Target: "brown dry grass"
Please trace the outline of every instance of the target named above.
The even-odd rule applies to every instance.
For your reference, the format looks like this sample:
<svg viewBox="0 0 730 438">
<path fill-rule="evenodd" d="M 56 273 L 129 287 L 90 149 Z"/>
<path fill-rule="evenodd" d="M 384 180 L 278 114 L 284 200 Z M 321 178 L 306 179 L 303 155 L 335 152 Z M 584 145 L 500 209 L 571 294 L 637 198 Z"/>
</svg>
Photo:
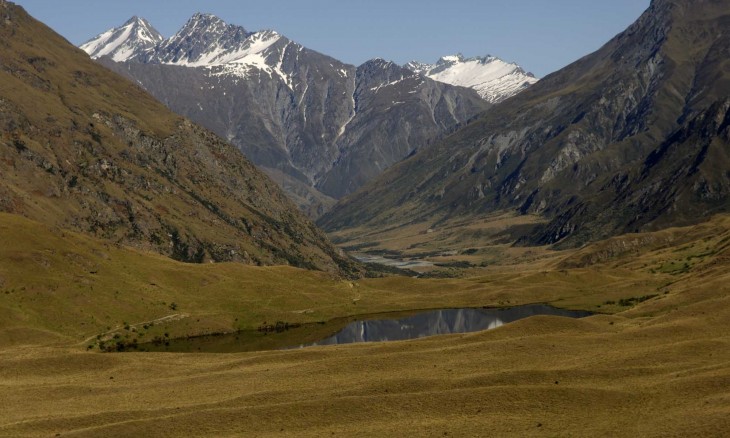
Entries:
<svg viewBox="0 0 730 438">
<path fill-rule="evenodd" d="M 190 266 L 123 248 L 107 248 L 110 259 L 131 269 L 153 268 L 164 295 L 178 276 L 187 275 L 185 282 L 215 280 L 224 292 L 207 296 L 212 290 L 178 293 L 191 322 L 197 313 L 209 313 L 209 323 L 227 321 L 232 304 L 246 298 L 262 313 L 245 321 L 252 325 L 267 312 L 310 318 L 312 313 L 296 313 L 311 304 L 317 318 L 350 313 L 448 305 L 476 305 L 552 301 L 560 305 L 619 312 L 577 320 L 538 316 L 486 332 L 390 343 L 311 348 L 303 350 L 223 354 L 105 354 L 84 352 L 75 339 L 86 334 L 84 330 L 68 331 L 38 322 L 65 318 L 32 301 L 8 304 L 12 293 L 0 298 L 17 327 L 5 326 L 0 358 L 0 436 L 170 436 L 193 435 L 234 436 L 394 436 L 724 436 L 730 425 L 730 276 L 728 270 L 730 219 L 721 217 L 700 226 L 612 240 L 554 259 L 484 270 L 469 279 L 423 280 L 392 278 L 362 281 L 356 285 L 289 268 L 252 268 L 235 265 Z M 7 260 L 22 266 L 19 258 L 39 265 L 32 238 L 27 249 L 1 254 L 2 289 L 17 288 Z M 56 245 L 72 245 L 81 256 L 103 243 L 68 233 Z M 602 302 L 650 293 L 660 295 L 635 307 L 604 306 Z M 27 227 L 46 245 L 50 238 L 42 226 L 11 216 L 16 234 Z M 660 271 L 656 268 L 691 257 L 687 271 Z M 100 267 L 97 275 L 118 279 L 121 288 L 131 279 Z M 137 307 L 114 307 L 120 315 Z M 267 308 L 261 296 L 276 297 Z M 49 332 L 62 333 L 52 340 L 46 336 Z M 182 331 L 201 329 L 193 324 Z M 150 311 L 150 318 L 165 312 Z"/>
<path fill-rule="evenodd" d="M 454 249 L 463 248 L 468 245 L 467 240 L 474 239 L 476 244 L 488 244 L 500 239 L 513 227 L 538 224 L 541 220 L 538 216 L 518 215 L 511 212 L 501 212 L 488 215 L 460 217 L 448 220 L 431 221 L 425 220 L 400 226 L 372 229 L 355 227 L 333 232 L 331 236 L 344 244 L 351 245 L 358 245 L 367 244 L 369 248 L 374 248 L 407 252 L 420 247 L 425 248 L 443 248 L 445 243 L 448 249 Z"/>
</svg>

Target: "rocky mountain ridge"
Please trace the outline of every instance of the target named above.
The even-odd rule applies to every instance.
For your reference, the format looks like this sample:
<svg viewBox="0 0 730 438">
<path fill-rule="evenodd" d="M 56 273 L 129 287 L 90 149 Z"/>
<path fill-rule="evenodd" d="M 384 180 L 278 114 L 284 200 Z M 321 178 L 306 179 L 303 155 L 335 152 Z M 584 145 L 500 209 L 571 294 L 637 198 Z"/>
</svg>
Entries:
<svg viewBox="0 0 730 438">
<path fill-rule="evenodd" d="M 175 35 L 157 44 L 154 49 L 141 48 L 122 61 L 100 56 L 98 61 L 138 83 L 173 110 L 192 119 L 227 139 L 279 183 L 303 210 L 315 218 L 327 210 L 338 198 L 354 191 L 394 163 L 474 117 L 490 106 L 472 90 L 437 82 L 391 63 L 374 59 L 357 68 L 306 48 L 273 31 L 249 32 L 209 14 L 196 14 Z M 96 46 L 93 40 L 86 45 Z"/>
<path fill-rule="evenodd" d="M 83 44 L 80 48 L 88 53 L 93 58 L 108 56 L 115 61 L 119 62 L 127 60 L 137 56 L 142 56 L 147 52 L 153 49 L 164 40 L 163 36 L 144 19 L 134 16 L 123 25 L 117 28 L 111 29 L 99 35 L 93 39 Z"/>
<path fill-rule="evenodd" d="M 730 65 L 727 61 L 730 33 L 730 5 L 718 1 L 656 0 L 636 22 L 596 52 L 539 81 L 524 92 L 484 113 L 481 117 L 438 144 L 424 150 L 392 168 L 354 195 L 347 198 L 319 222 L 328 230 L 364 229 L 376 230 L 418 223 L 438 224 L 454 218 L 468 220 L 500 212 L 522 215 L 533 215 L 546 222 L 539 226 L 513 233 L 522 244 L 555 244 L 569 246 L 624 233 L 692 223 L 730 209 L 730 149 L 728 139 L 728 102 L 730 98 Z"/>
</svg>

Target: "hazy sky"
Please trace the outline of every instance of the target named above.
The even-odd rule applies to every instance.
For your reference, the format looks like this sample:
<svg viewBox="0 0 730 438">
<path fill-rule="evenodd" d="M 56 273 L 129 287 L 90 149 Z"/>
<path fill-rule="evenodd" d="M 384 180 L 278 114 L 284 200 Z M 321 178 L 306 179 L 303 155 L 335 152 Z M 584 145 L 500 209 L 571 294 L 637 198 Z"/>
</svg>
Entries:
<svg viewBox="0 0 730 438">
<path fill-rule="evenodd" d="M 541 77 L 595 50 L 638 18 L 649 5 L 650 0 L 426 0 L 198 0 L 14 0 L 33 15 L 77 45 L 112 27 L 120 26 L 133 15 L 144 17 L 166 37 L 172 36 L 194 12 L 210 12 L 230 23 L 244 26 L 249 31 L 272 29 L 309 48 L 327 54 L 347 63 L 359 64 L 376 56 L 402 64 L 411 60 L 434 62 L 441 56 L 460 52 L 467 56 L 495 55 L 507 61 L 514 61 Z"/>
</svg>

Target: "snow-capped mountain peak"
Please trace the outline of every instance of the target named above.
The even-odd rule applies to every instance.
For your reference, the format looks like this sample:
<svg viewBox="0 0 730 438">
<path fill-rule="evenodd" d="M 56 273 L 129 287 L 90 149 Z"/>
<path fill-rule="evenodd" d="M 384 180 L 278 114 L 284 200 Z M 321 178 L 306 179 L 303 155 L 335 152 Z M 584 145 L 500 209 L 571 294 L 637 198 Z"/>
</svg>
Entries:
<svg viewBox="0 0 730 438">
<path fill-rule="evenodd" d="M 374 90 L 398 83 L 408 78 L 416 77 L 417 73 L 407 69 L 391 61 L 387 61 L 381 58 L 375 58 L 365 62 L 357 68 L 357 76 L 361 87 Z"/>
<path fill-rule="evenodd" d="M 388 61 L 382 58 L 374 58 L 367 61 L 358 67 L 358 71 L 372 78 L 376 76 L 385 81 L 400 79 L 407 77 L 412 77 L 416 75 L 416 73 L 392 61 Z"/>
<path fill-rule="evenodd" d="M 80 47 L 94 58 L 110 55 L 115 62 L 140 61 L 146 63 L 171 64 L 192 67 L 211 67 L 248 65 L 267 70 L 271 69 L 266 60 L 269 54 L 267 49 L 283 38 L 279 33 L 269 30 L 249 33 L 244 27 L 228 24 L 220 18 L 212 14 L 196 13 L 172 37 L 165 39 L 143 19 L 134 17 L 122 26 L 108 30 Z"/>
<path fill-rule="evenodd" d="M 236 25 L 230 25 L 217 16 L 211 14 L 195 13 L 179 31 L 165 42 L 166 45 L 179 43 L 185 41 L 194 40 L 202 44 L 209 44 L 221 40 L 229 41 L 233 39 L 244 39 L 250 34 L 244 27 Z"/>
<path fill-rule="evenodd" d="M 416 73 L 425 75 L 428 71 L 434 67 L 434 65 L 420 62 L 416 60 L 405 63 L 403 67 Z"/>
<path fill-rule="evenodd" d="M 441 57 L 437 63 L 437 65 L 448 64 L 452 64 L 460 62 L 464 62 L 466 60 L 464 56 L 460 53 L 455 54 L 457 55 L 449 55 Z"/>
<path fill-rule="evenodd" d="M 394 62 L 383 59 L 378 57 L 369 60 L 362 64 L 359 68 L 364 69 L 375 72 L 379 72 L 382 74 L 402 74 L 406 73 L 410 74 L 410 71 L 404 71 L 404 68 L 400 66 Z"/>
<path fill-rule="evenodd" d="M 148 61 L 166 64 L 174 64 L 194 67 L 199 66 L 218 65 L 230 62 L 241 56 L 241 51 L 253 45 L 250 37 L 258 34 L 248 32 L 244 27 L 228 24 L 217 16 L 210 14 L 195 13 L 188 21 L 175 35 L 161 43 L 156 52 Z"/>
<path fill-rule="evenodd" d="M 216 29 L 220 30 L 224 30 L 229 27 L 243 30 L 245 33 L 245 30 L 242 26 L 228 25 L 225 21 L 213 14 L 197 12 L 191 17 L 177 34 L 187 34 L 194 33 L 195 29 L 206 33 L 210 33 Z"/>
<path fill-rule="evenodd" d="M 120 62 L 125 61 L 138 56 L 147 51 L 151 50 L 164 39 L 161 34 L 144 19 L 136 16 L 135 16 L 119 27 L 111 29 L 99 35 L 80 46 L 81 49 L 85 51 L 93 58 L 98 58 L 104 56 L 109 56 L 115 61 Z"/>
<path fill-rule="evenodd" d="M 527 73 L 518 65 L 514 63 L 508 63 L 496 57 L 488 55 L 484 57 L 465 58 L 461 53 L 453 55 L 443 56 L 434 64 L 426 64 L 415 61 L 408 62 L 404 67 L 438 81 L 454 85 L 467 87 L 475 89 L 484 99 L 492 103 L 497 103 L 518 93 L 538 81 L 531 73 Z"/>
</svg>

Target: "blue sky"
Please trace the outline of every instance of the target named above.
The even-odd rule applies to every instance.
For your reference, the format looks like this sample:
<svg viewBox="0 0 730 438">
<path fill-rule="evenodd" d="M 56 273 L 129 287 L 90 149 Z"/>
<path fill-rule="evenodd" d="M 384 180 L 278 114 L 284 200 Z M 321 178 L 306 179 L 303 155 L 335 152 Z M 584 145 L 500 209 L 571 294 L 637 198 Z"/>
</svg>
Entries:
<svg viewBox="0 0 730 438">
<path fill-rule="evenodd" d="M 489 54 L 517 63 L 541 77 L 562 67 L 595 50 L 638 18 L 649 5 L 650 0 L 416 0 L 202 0 L 14 0 L 33 15 L 77 45 L 108 29 L 122 24 L 133 15 L 144 17 L 165 36 L 171 36 L 194 12 L 211 12 L 231 23 L 241 25 L 250 31 L 272 29 L 310 48 L 352 64 L 358 64 L 375 57 L 381 57 L 401 64 L 411 60 L 434 62 L 441 56 L 460 52 L 467 56 L 483 56 Z"/>
</svg>

